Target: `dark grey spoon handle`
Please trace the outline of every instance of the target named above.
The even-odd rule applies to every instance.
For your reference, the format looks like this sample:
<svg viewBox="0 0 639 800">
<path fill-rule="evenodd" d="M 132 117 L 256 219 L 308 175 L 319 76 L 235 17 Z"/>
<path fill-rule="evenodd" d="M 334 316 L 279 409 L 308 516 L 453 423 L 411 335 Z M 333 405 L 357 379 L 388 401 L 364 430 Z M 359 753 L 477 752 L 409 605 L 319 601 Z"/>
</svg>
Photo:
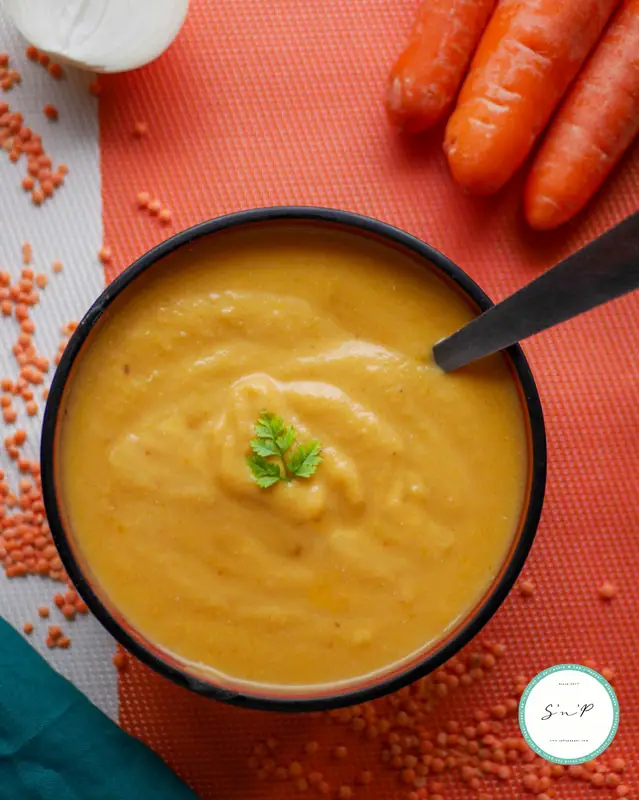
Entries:
<svg viewBox="0 0 639 800">
<path fill-rule="evenodd" d="M 585 312 L 591 309 L 639 288 L 639 212 L 632 215 L 512 295 L 488 310 L 455 333 L 437 343 L 433 349 L 434 361 L 445 371 L 452 371 Z"/>
</svg>

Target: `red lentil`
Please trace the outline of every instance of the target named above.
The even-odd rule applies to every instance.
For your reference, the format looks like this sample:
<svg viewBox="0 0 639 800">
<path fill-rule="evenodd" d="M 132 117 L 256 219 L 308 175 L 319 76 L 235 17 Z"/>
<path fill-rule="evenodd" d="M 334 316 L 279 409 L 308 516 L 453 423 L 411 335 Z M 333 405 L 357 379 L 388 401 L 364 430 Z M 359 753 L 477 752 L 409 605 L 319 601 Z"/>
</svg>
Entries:
<svg viewBox="0 0 639 800">
<path fill-rule="evenodd" d="M 59 117 L 58 111 L 55 106 L 50 104 L 44 105 L 43 112 L 46 118 L 51 121 L 57 121 Z"/>
<path fill-rule="evenodd" d="M 112 253 L 110 247 L 104 246 L 98 251 L 98 258 L 100 262 L 104 264 L 109 263 L 112 259 Z"/>
<path fill-rule="evenodd" d="M 520 594 L 524 597 L 531 597 L 534 593 L 535 588 L 533 583 L 530 581 L 522 581 L 518 586 Z"/>
<path fill-rule="evenodd" d="M 23 630 L 25 634 L 30 634 L 33 632 L 34 628 L 33 624 L 30 622 L 25 622 L 23 626 Z"/>
<path fill-rule="evenodd" d="M 50 63 L 47 68 L 50 75 L 54 78 L 58 80 L 62 78 L 64 74 L 63 70 L 60 64 L 56 63 Z"/>
<path fill-rule="evenodd" d="M 112 661 L 117 670 L 121 672 L 125 670 L 127 666 L 127 657 L 126 653 L 122 650 L 118 650 L 114 655 Z"/>
<path fill-rule="evenodd" d="M 136 121 L 133 128 L 133 135 L 138 138 L 145 136 L 148 131 L 148 126 L 146 122 L 140 121 Z"/>
<path fill-rule="evenodd" d="M 598 588 L 598 594 L 600 598 L 606 600 L 610 600 L 614 598 L 617 594 L 618 590 L 616 586 L 612 582 L 606 581 Z"/>
<path fill-rule="evenodd" d="M 48 634 L 50 638 L 54 641 L 58 640 L 62 635 L 62 631 L 60 627 L 56 625 L 52 625 L 48 627 Z"/>
</svg>

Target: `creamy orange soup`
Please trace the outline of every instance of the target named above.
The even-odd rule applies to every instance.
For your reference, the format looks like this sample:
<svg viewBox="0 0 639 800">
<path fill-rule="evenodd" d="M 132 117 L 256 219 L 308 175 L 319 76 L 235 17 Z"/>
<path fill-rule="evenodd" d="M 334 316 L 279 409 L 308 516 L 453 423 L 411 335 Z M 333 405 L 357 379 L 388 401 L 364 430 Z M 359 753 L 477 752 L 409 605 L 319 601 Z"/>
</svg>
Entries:
<svg viewBox="0 0 639 800">
<path fill-rule="evenodd" d="M 72 374 L 58 451 L 58 478 L 70 534 L 99 589 L 141 635 L 195 667 L 254 682 L 294 685 L 343 681 L 378 670 L 438 640 L 476 604 L 498 572 L 515 535 L 522 511 L 528 470 L 527 440 L 519 394 L 501 356 L 447 376 L 430 362 L 431 345 L 469 320 L 474 313 L 453 289 L 404 254 L 360 236 L 306 225 L 271 225 L 217 235 L 174 253 L 130 287 L 93 334 Z M 323 459 L 313 476 L 260 489 L 245 460 L 262 410 L 272 411 L 297 428 L 299 441 L 321 441 Z"/>
</svg>

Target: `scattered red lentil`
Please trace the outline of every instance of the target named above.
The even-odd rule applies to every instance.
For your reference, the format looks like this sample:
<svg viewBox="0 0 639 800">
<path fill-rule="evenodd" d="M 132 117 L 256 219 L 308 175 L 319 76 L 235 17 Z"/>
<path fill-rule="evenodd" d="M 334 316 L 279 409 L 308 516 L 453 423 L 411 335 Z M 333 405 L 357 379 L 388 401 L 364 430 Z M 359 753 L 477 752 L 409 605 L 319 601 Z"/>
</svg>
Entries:
<svg viewBox="0 0 639 800">
<path fill-rule="evenodd" d="M 52 625 L 48 627 L 48 635 L 54 642 L 62 636 L 62 631 L 60 627 L 56 625 Z"/>
<path fill-rule="evenodd" d="M 49 607 L 45 606 L 40 606 L 38 609 L 38 613 L 41 618 L 48 618 L 50 613 Z"/>
<path fill-rule="evenodd" d="M 57 121 L 59 117 L 58 111 L 56 107 L 51 104 L 46 104 L 43 109 L 43 112 L 47 119 L 51 121 Z"/>
<path fill-rule="evenodd" d="M 109 263 L 112 259 L 112 253 L 110 247 L 104 246 L 98 251 L 98 258 L 101 263 L 105 264 Z"/>
<path fill-rule="evenodd" d="M 5 53 L 0 53 L 0 86 L 4 91 L 8 91 L 12 89 L 14 85 L 21 82 L 21 76 L 19 72 L 9 67 L 9 56 Z M 6 113 L 6 109 L 0 113 Z"/>
<path fill-rule="evenodd" d="M 167 208 L 162 208 L 158 214 L 158 218 L 160 222 L 164 224 L 168 224 L 171 220 L 172 216 L 171 211 Z"/>
<path fill-rule="evenodd" d="M 133 135 L 138 138 L 145 136 L 148 131 L 148 123 L 141 121 L 136 121 L 133 128 Z"/>
<path fill-rule="evenodd" d="M 61 271 L 62 273 L 63 266 L 61 262 L 59 261 L 55 261 L 52 265 L 52 271 L 58 275 Z"/>
<path fill-rule="evenodd" d="M 598 588 L 598 594 L 600 598 L 606 600 L 610 600 L 616 596 L 618 591 L 617 587 L 613 583 L 606 581 Z"/>
<path fill-rule="evenodd" d="M 303 773 L 303 767 L 299 761 L 292 761 L 288 768 L 288 772 L 291 777 L 301 777 Z"/>
<path fill-rule="evenodd" d="M 60 64 L 51 62 L 48 66 L 48 71 L 50 75 L 54 78 L 58 80 L 64 77 L 64 72 Z"/>
<path fill-rule="evenodd" d="M 523 597 L 531 597 L 534 593 L 535 588 L 534 584 L 530 581 L 524 581 L 518 584 L 518 588 L 520 593 Z"/>
<path fill-rule="evenodd" d="M 114 655 L 112 661 L 117 670 L 121 672 L 125 670 L 127 666 L 127 654 L 122 650 L 118 650 Z"/>
<path fill-rule="evenodd" d="M 30 622 L 25 622 L 23 626 L 23 630 L 25 634 L 30 634 L 33 632 L 34 628 L 33 624 Z"/>
</svg>

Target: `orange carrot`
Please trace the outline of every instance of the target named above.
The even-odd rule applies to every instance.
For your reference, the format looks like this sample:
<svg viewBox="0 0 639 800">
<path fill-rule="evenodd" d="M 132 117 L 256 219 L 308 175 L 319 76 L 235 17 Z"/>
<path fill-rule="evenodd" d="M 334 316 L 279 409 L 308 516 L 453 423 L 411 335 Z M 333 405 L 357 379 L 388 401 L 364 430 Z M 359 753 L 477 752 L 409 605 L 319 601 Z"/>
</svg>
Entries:
<svg viewBox="0 0 639 800">
<path fill-rule="evenodd" d="M 529 175 L 525 193 L 525 211 L 528 222 L 534 229 L 545 230 L 559 226 L 581 210 L 598 189 L 639 132 L 639 0 L 625 0 L 561 107 L 550 128 Z"/>
<path fill-rule="evenodd" d="M 465 75 L 473 53 L 497 0 L 423 0 L 414 23 L 408 44 L 391 71 L 386 100 L 387 113 L 391 121 L 408 132 L 424 131 L 439 122 L 451 107 Z"/>
<path fill-rule="evenodd" d="M 600 34 L 619 0 L 501 0 L 481 40 L 455 109 L 447 125 L 444 147 L 454 179 L 469 191 L 488 195 L 500 189 L 522 164 Z"/>
</svg>

